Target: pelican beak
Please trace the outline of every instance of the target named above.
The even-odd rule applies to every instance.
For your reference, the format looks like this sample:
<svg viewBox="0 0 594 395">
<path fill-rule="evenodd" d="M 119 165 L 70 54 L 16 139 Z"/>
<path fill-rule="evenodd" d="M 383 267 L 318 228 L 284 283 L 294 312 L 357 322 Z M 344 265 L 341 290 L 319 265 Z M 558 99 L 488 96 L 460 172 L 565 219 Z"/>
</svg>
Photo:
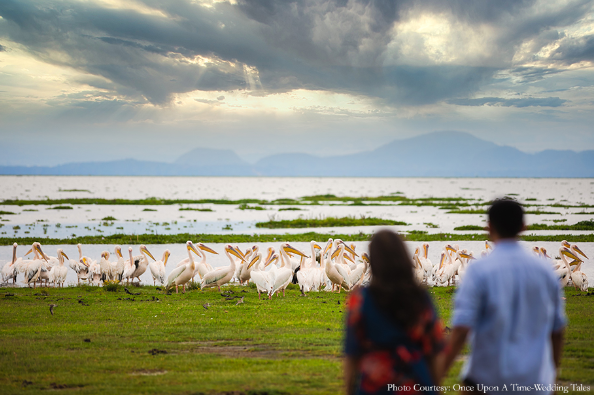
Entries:
<svg viewBox="0 0 594 395">
<path fill-rule="evenodd" d="M 367 262 L 368 263 L 370 262 L 369 258 L 367 254 L 368 253 L 363 253 L 361 258 Z"/>
<path fill-rule="evenodd" d="M 164 262 L 164 266 L 166 266 L 168 259 L 170 255 L 170 253 L 168 252 L 166 252 Z"/>
<path fill-rule="evenodd" d="M 356 263 L 352 260 L 353 259 L 348 256 L 348 255 L 344 255 L 344 258 L 350 261 L 351 262 Z"/>
<path fill-rule="evenodd" d="M 89 267 L 89 264 L 87 262 L 86 257 L 83 257 L 81 260 L 82 263 L 87 267 Z"/>
<path fill-rule="evenodd" d="M 48 261 L 48 260 L 45 254 L 41 249 L 42 248 L 36 245 L 35 247 L 34 247 L 37 252 L 41 255 L 44 260 L 46 260 L 47 263 Z"/>
<path fill-rule="evenodd" d="M 343 243 L 342 243 L 344 246 L 345 250 L 352 254 L 353 254 L 353 255 L 358 257 L 359 255 L 355 253 L 354 249 L 353 249 L 345 244 Z"/>
<path fill-rule="evenodd" d="M 572 253 L 569 249 L 565 248 L 565 249 L 561 251 L 561 255 L 562 254 L 573 259 L 577 261 L 581 261 L 577 256 Z"/>
<path fill-rule="evenodd" d="M 274 249 L 271 247 L 269 247 L 268 252 L 268 254 L 265 260 L 265 262 L 268 262 L 274 253 Z"/>
<path fill-rule="evenodd" d="M 258 255 L 256 257 L 251 260 L 247 268 L 248 269 L 249 269 L 255 264 L 260 261 L 261 257 L 262 256 Z"/>
<path fill-rule="evenodd" d="M 447 254 L 443 253 L 442 252 L 439 266 L 439 270 L 440 269 L 443 267 L 445 260 L 445 255 Z"/>
<path fill-rule="evenodd" d="M 193 243 L 190 243 L 186 245 L 188 250 L 193 252 L 198 256 L 200 257 L 201 255 L 197 250 Z"/>
<path fill-rule="evenodd" d="M 573 249 L 576 251 L 587 259 L 590 259 L 585 255 L 586 254 L 582 252 L 576 244 L 575 246 L 574 244 Z"/>
<path fill-rule="evenodd" d="M 425 256 L 427 256 L 428 252 L 429 245 L 428 244 L 424 244 L 426 245 L 423 245 L 423 249 L 424 249 Z"/>
<path fill-rule="evenodd" d="M 568 242 L 565 240 L 564 239 L 561 243 L 564 247 L 569 248 L 571 248 L 569 242 Z"/>
<path fill-rule="evenodd" d="M 209 252 L 213 254 L 218 254 L 218 253 L 209 247 L 208 247 L 202 243 L 199 243 L 199 247 L 201 250 Z"/>
<path fill-rule="evenodd" d="M 265 267 L 266 267 L 274 262 L 278 260 L 278 255 L 274 254 L 276 255 L 274 255 L 265 263 Z"/>
<path fill-rule="evenodd" d="M 69 259 L 69 258 L 62 250 L 61 255 L 67 259 Z"/>
<path fill-rule="evenodd" d="M 339 256 L 341 250 L 342 249 L 338 248 L 332 253 L 331 258 L 332 259 L 334 259 Z"/>
<path fill-rule="evenodd" d="M 154 260 L 152 261 L 156 261 L 156 260 L 148 250 L 146 247 L 142 247 L 141 250 L 141 251 L 145 252 L 148 255 Z"/>
<path fill-rule="evenodd" d="M 290 252 L 303 257 L 308 258 L 308 256 L 303 253 L 302 252 L 287 244 L 282 248 L 286 251 L 285 252 L 289 253 Z"/>
<path fill-rule="evenodd" d="M 117 249 L 116 251 L 117 255 L 121 258 L 123 258 L 123 256 L 120 249 Z"/>
<path fill-rule="evenodd" d="M 328 241 L 328 242 L 325 248 L 324 247 L 323 255 L 326 255 L 331 249 L 333 245 L 334 244 L 330 241 Z"/>
<path fill-rule="evenodd" d="M 446 250 L 448 250 L 455 253 L 456 252 L 457 252 L 451 245 L 447 245 L 446 248 Z"/>
<path fill-rule="evenodd" d="M 474 259 L 474 257 L 472 255 L 462 252 L 459 253 L 460 257 L 461 257 L 469 259 Z"/>
<path fill-rule="evenodd" d="M 31 252 L 32 254 L 33 249 L 32 248 L 24 255 L 26 256 L 30 254 Z"/>
<path fill-rule="evenodd" d="M 321 246 L 316 243 L 315 245 L 314 243 L 314 249 L 319 250 L 323 249 L 322 248 Z"/>
<path fill-rule="evenodd" d="M 245 259 L 236 249 L 231 246 L 227 246 L 229 247 L 226 247 L 226 251 L 227 251 L 231 254 L 239 258 L 242 262 L 246 263 Z"/>
</svg>

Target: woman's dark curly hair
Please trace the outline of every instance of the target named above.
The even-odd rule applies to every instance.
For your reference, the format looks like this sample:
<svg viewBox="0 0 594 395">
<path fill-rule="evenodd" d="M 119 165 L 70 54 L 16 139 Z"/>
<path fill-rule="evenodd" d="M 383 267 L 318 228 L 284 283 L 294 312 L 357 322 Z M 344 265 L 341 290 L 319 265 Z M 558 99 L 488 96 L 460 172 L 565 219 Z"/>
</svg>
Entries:
<svg viewBox="0 0 594 395">
<path fill-rule="evenodd" d="M 369 290 L 379 308 L 391 317 L 395 323 L 399 324 L 406 328 L 413 326 L 418 320 L 420 312 L 424 309 L 429 302 L 429 298 L 426 292 L 414 277 L 413 264 L 403 241 L 396 233 L 388 230 L 381 230 L 374 235 L 369 245 L 372 278 Z"/>
</svg>

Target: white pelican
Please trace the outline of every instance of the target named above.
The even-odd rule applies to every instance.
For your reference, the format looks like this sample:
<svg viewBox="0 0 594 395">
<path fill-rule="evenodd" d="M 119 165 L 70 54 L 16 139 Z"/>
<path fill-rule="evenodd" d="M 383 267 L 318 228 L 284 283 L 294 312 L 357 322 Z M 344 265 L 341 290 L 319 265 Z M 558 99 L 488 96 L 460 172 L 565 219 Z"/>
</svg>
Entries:
<svg viewBox="0 0 594 395">
<path fill-rule="evenodd" d="M 156 285 L 156 279 L 163 285 L 167 284 L 166 283 L 166 267 L 167 261 L 171 253 L 167 248 L 163 253 L 162 260 L 149 263 L 149 268 L 153 277 L 154 285 Z"/>
<path fill-rule="evenodd" d="M 460 257 L 464 259 L 462 261 L 461 259 L 461 264 L 458 270 L 459 281 L 461 282 L 464 276 L 471 259 L 475 259 L 472 252 L 468 253 L 465 249 L 463 251 L 459 253 Z"/>
<path fill-rule="evenodd" d="M 3 281 L 8 282 L 11 278 L 14 284 L 16 283 L 17 273 L 18 273 L 17 268 L 17 263 L 16 265 L 17 260 L 16 253 L 18 244 L 14 242 L 13 247 L 13 254 L 11 262 L 5 264 L 2 270 Z"/>
<path fill-rule="evenodd" d="M 251 277 L 251 271 L 252 266 L 247 263 L 242 265 L 242 267 L 239 273 L 239 280 L 240 284 L 248 283 Z M 246 262 L 251 262 L 259 253 L 259 246 L 253 246 L 252 250 L 245 255 Z M 269 254 L 266 259 L 267 261 L 270 257 L 270 249 Z"/>
<path fill-rule="evenodd" d="M 423 243 L 421 248 L 422 254 L 419 255 L 418 260 L 422 267 L 425 272 L 425 276 L 428 276 L 431 272 L 433 268 L 433 265 L 431 261 L 428 257 L 428 253 L 429 245 L 428 243 Z"/>
<path fill-rule="evenodd" d="M 293 247 L 287 243 L 286 243 L 281 246 L 280 250 L 282 263 L 281 267 L 276 271 L 273 284 L 272 293 L 269 298 L 271 299 L 272 294 L 282 291 L 285 297 L 285 290 L 288 285 L 291 281 L 293 277 L 294 270 L 292 268 L 292 263 L 287 253 L 298 255 L 303 259 L 308 257 L 305 254 Z"/>
<path fill-rule="evenodd" d="M 32 249 L 35 254 L 35 258 L 28 263 L 25 270 L 25 278 L 23 283 L 30 285 L 32 281 L 35 289 L 36 282 L 39 278 L 44 262 L 48 262 L 47 261 L 44 254 L 41 249 L 40 243 L 34 242 L 32 245 Z"/>
<path fill-rule="evenodd" d="M 117 261 L 111 263 L 112 267 L 111 266 L 110 276 L 112 280 L 116 280 L 121 282 L 124 270 L 124 265 L 125 261 L 122 254 L 120 245 L 116 245 L 114 249 L 117 259 Z"/>
<path fill-rule="evenodd" d="M 112 265 L 109 260 L 111 254 L 107 251 L 103 251 L 101 254 L 101 258 L 99 264 L 101 276 L 100 280 L 105 281 L 110 280 L 111 277 Z"/>
<path fill-rule="evenodd" d="M 197 250 L 202 258 L 200 262 L 196 264 L 196 267 L 193 278 L 197 273 L 201 279 L 209 271 L 215 270 L 210 264 L 206 262 L 206 255 L 201 251 L 206 251 L 213 254 L 219 254 L 209 247 L 202 243 L 197 243 Z M 176 267 L 184 265 L 188 265 L 190 259 L 186 258 L 179 262 Z"/>
<path fill-rule="evenodd" d="M 316 249 L 322 250 L 320 246 L 314 241 L 310 241 L 311 253 L 311 257 L 308 262 L 308 260 L 302 260 L 300 266 L 299 271 L 297 271 L 296 275 L 299 285 L 303 292 L 308 292 L 315 289 L 315 278 L 318 273 L 317 267 L 316 254 Z"/>
<path fill-rule="evenodd" d="M 188 259 L 189 263 L 185 265 L 177 267 L 170 273 L 167 279 L 167 286 L 168 288 L 175 284 L 176 289 L 176 293 L 178 293 L 178 287 L 183 284 L 183 292 L 186 293 L 186 285 L 193 277 L 195 269 L 195 263 L 192 255 L 192 252 L 199 256 L 200 255 L 193 243 L 190 241 L 186 241 L 186 246 L 188 254 Z"/>
<path fill-rule="evenodd" d="M 67 276 L 68 270 L 66 266 L 64 266 L 64 258 L 69 259 L 67 255 L 63 251 L 62 249 L 58 248 L 57 251 L 58 259 L 59 263 L 52 270 L 52 280 L 56 286 L 62 287 L 65 281 Z"/>
<path fill-rule="evenodd" d="M 233 255 L 241 259 L 241 261 L 245 263 L 245 261 L 241 254 L 234 248 L 230 245 L 226 245 L 225 252 L 230 261 L 230 266 L 220 267 L 208 273 L 202 278 L 201 285 L 201 289 L 212 287 L 216 287 L 220 290 L 221 285 L 228 283 L 234 275 L 236 269 L 236 265 L 235 261 L 231 255 Z"/>
<path fill-rule="evenodd" d="M 493 248 L 486 239 L 485 242 L 485 252 L 484 250 L 481 254 L 481 257 L 484 257 L 491 253 L 491 251 Z"/>
<path fill-rule="evenodd" d="M 69 266 L 77 273 L 78 283 L 79 285 L 81 280 L 87 280 L 88 276 L 88 269 L 90 258 L 86 257 L 83 257 L 82 252 L 82 247 L 80 243 L 77 246 L 79 253 L 79 260 L 77 261 L 73 259 L 69 261 Z M 85 260 L 82 259 L 85 258 Z"/>
<path fill-rule="evenodd" d="M 553 265 L 553 269 L 555 273 L 559 279 L 562 288 L 566 286 L 571 278 L 571 271 L 570 264 L 565 257 L 572 258 L 575 262 L 580 260 L 571 250 L 566 247 L 562 245 L 559 249 L 559 259 L 555 259 Z"/>
<path fill-rule="evenodd" d="M 122 275 L 122 279 L 126 279 L 127 280 L 127 284 L 129 284 L 130 280 L 131 277 L 140 261 L 140 257 L 137 259 L 132 255 L 133 250 L 132 246 L 128 248 L 129 254 L 129 259 L 124 262 L 124 269 Z M 137 260 L 138 261 L 136 263 L 135 260 Z"/>
<path fill-rule="evenodd" d="M 145 273 L 148 267 L 149 263 L 148 259 L 146 255 L 150 256 L 155 262 L 156 260 L 148 250 L 146 246 L 142 244 L 139 249 L 140 249 L 141 255 L 135 257 L 134 263 L 136 267 L 135 271 L 129 276 L 133 279 L 138 277 L 138 282 L 140 285 L 140 276 Z"/>
<path fill-rule="evenodd" d="M 333 286 L 338 286 L 338 293 L 340 293 L 342 287 L 349 291 L 348 277 L 347 279 L 342 275 L 338 271 L 335 264 L 333 264 L 332 259 L 338 258 L 344 251 L 344 245 L 339 244 L 337 249 L 330 255 L 330 259 L 326 263 L 326 267 L 325 272 L 329 280 L 332 282 Z"/>
<path fill-rule="evenodd" d="M 273 284 L 272 284 L 270 276 L 268 272 L 263 271 L 260 267 L 260 265 L 256 265 L 256 266 L 251 272 L 251 279 L 256 285 L 258 293 L 260 299 L 261 292 L 265 293 L 271 297 Z M 269 265 L 278 260 L 278 255 L 274 254 L 268 260 L 264 265 L 264 269 Z"/>
<path fill-rule="evenodd" d="M 102 273 L 100 264 L 95 260 L 92 260 L 90 263 L 87 258 L 87 263 L 89 263 L 89 282 L 92 284 L 97 285 L 97 286 L 101 284 Z"/>
<path fill-rule="evenodd" d="M 414 276 L 418 283 L 420 284 L 423 282 L 425 273 L 424 269 L 419 260 L 420 247 L 417 247 L 414 254 L 412 259 L 413 261 L 413 268 Z"/>
<path fill-rule="evenodd" d="M 361 284 L 366 273 L 368 267 L 369 261 L 367 255 L 363 253 L 362 258 L 363 263 L 357 265 L 353 271 L 352 269 L 349 281 L 349 286 L 351 289 Z"/>
<path fill-rule="evenodd" d="M 585 273 L 581 271 L 581 266 L 583 261 L 579 260 L 576 266 L 571 273 L 571 278 L 575 289 L 585 292 L 589 291 L 588 290 L 588 281 L 587 277 Z"/>
</svg>

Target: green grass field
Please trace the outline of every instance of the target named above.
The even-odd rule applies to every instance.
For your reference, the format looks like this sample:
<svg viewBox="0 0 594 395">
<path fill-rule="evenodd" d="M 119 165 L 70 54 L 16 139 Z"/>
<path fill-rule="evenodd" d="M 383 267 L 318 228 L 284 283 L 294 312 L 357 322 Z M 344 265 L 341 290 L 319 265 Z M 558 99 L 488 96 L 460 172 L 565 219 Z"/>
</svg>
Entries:
<svg viewBox="0 0 594 395">
<path fill-rule="evenodd" d="M 235 390 L 239 394 L 336 394 L 342 392 L 341 349 L 346 294 L 314 293 L 302 298 L 295 288 L 288 290 L 286 297 L 259 300 L 254 288 L 232 286 L 224 289 L 238 297 L 228 301 L 214 290 L 167 295 L 153 287 L 129 287 L 130 291 L 141 295 L 130 296 L 123 291 L 109 292 L 101 288 L 84 286 L 61 289 L 0 288 L 0 393 L 38 393 L 51 390 L 58 393 L 219 394 Z M 577 291 L 567 288 L 567 313 L 570 321 L 560 377 L 562 383 L 594 384 L 593 313 L 594 297 L 578 296 Z M 435 288 L 430 290 L 442 318 L 447 325 L 450 319 L 453 288 Z M 444 383 L 454 385 L 461 365 L 459 361 Z M 49 304 L 56 304 L 54 315 L 50 315 Z M 239 296 L 244 298 L 244 304 L 235 305 Z M 202 306 L 206 303 L 212 304 L 207 310 Z"/>
</svg>

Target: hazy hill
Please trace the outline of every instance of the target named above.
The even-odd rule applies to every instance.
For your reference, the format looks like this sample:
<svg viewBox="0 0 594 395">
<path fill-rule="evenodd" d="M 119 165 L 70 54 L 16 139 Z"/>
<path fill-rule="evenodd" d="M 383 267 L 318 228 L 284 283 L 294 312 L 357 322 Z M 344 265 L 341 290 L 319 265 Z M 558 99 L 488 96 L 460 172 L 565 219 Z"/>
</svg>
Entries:
<svg viewBox="0 0 594 395">
<path fill-rule="evenodd" d="M 278 154 L 263 158 L 253 165 L 243 161 L 234 151 L 197 148 L 183 155 L 172 163 L 141 161 L 130 159 L 107 162 L 72 163 L 51 167 L 36 167 L 10 166 L 0 167 L 0 174 L 79 175 L 96 175 L 221 176 L 346 176 L 411 177 L 418 176 L 449 177 L 594 177 L 594 151 L 581 152 L 548 150 L 533 154 L 529 154 L 512 147 L 498 145 L 461 132 L 436 132 L 402 140 L 396 140 L 371 151 L 365 151 L 348 155 L 320 157 L 302 153 L 292 153 Z"/>
</svg>

